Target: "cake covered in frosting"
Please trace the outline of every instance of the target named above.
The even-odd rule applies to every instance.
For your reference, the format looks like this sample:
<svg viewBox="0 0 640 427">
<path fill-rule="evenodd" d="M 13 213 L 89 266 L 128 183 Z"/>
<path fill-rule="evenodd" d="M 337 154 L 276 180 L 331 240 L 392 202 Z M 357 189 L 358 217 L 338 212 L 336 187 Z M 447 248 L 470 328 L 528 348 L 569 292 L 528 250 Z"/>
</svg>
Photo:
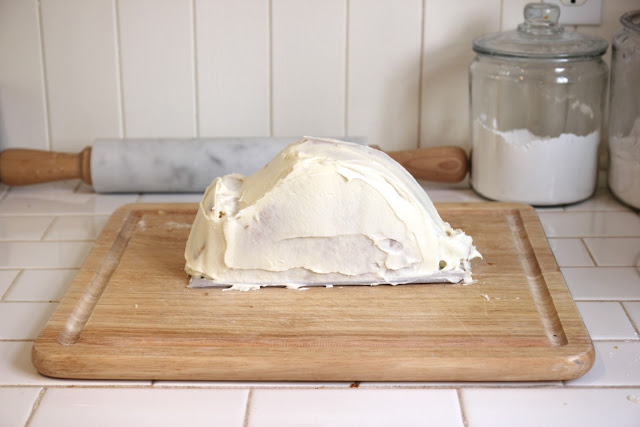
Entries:
<svg viewBox="0 0 640 427">
<path fill-rule="evenodd" d="M 468 235 L 443 221 L 425 191 L 406 170 L 383 152 L 368 147 L 346 142 L 308 137 L 290 144 L 264 167 L 250 176 L 232 174 L 216 178 L 205 192 L 191 230 L 185 252 L 186 272 L 193 277 L 209 279 L 198 284 L 229 285 L 237 289 L 250 289 L 262 286 L 282 286 L 372 284 L 391 284 L 470 281 L 470 260 L 480 256 Z"/>
</svg>

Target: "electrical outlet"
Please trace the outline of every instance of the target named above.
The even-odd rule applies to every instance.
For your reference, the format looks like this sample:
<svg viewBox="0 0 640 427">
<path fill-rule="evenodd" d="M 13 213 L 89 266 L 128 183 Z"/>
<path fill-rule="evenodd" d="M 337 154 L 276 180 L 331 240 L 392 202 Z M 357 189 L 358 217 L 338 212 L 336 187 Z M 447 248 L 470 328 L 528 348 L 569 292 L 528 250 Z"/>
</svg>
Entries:
<svg viewBox="0 0 640 427">
<path fill-rule="evenodd" d="M 558 5 L 560 8 L 560 16 L 559 23 L 565 25 L 601 25 L 602 19 L 602 0 L 546 0 L 546 2 Z"/>
</svg>

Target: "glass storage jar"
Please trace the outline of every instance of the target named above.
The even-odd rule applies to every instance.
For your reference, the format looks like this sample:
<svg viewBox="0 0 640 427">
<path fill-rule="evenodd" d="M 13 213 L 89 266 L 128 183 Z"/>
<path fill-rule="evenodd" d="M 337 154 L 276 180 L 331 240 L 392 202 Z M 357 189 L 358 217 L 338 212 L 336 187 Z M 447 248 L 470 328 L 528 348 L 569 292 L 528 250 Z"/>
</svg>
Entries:
<svg viewBox="0 0 640 427">
<path fill-rule="evenodd" d="M 598 160 L 607 77 L 607 67 L 602 58 L 609 44 L 602 38 L 564 31 L 564 27 L 558 24 L 560 9 L 555 5 L 540 3 L 529 3 L 524 10 L 525 21 L 516 30 L 480 36 L 473 41 L 473 48 L 477 55 L 470 67 L 471 184 L 476 193 L 493 200 L 522 202 L 540 206 L 562 205 L 587 199 L 595 192 L 597 178 Z"/>
<path fill-rule="evenodd" d="M 612 55 L 609 118 L 609 130 L 608 134 L 609 160 L 608 185 L 612 193 L 623 202 L 635 208 L 640 210 L 640 9 L 624 14 L 621 18 L 622 28 L 614 35 L 612 47 Z"/>
</svg>

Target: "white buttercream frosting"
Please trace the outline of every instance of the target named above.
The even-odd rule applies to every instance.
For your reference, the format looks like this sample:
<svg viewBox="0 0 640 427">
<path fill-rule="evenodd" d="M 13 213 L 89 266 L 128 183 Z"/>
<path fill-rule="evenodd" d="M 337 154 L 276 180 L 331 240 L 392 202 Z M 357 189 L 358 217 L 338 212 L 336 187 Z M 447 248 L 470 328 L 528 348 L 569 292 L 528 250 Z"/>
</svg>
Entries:
<svg viewBox="0 0 640 427">
<path fill-rule="evenodd" d="M 194 277 L 202 277 L 213 281 L 199 281 L 200 285 L 232 285 L 237 289 L 251 289 L 256 286 L 283 285 L 294 288 L 304 285 L 405 283 L 470 281 L 470 260 L 480 255 L 473 245 L 471 237 L 453 228 L 441 219 L 427 194 L 407 171 L 383 152 L 364 146 L 340 141 L 307 137 L 288 146 L 260 170 L 249 176 L 232 174 L 216 178 L 205 192 L 192 227 L 185 251 L 186 272 Z"/>
</svg>

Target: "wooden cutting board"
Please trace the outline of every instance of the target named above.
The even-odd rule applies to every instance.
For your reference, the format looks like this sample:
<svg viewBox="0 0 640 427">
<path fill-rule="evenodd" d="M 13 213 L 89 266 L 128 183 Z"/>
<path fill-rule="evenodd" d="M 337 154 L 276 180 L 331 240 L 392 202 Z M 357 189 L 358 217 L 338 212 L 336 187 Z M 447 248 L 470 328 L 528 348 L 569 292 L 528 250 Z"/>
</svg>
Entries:
<svg viewBox="0 0 640 427">
<path fill-rule="evenodd" d="M 36 369 L 44 375 L 68 378 L 210 380 L 276 380 L 471 381 L 550 380 L 570 379 L 584 374 L 594 363 L 594 348 L 560 272 L 535 211 L 527 205 L 489 202 L 485 203 L 436 203 L 442 218 L 471 235 L 485 259 L 472 261 L 474 284 L 452 284 L 313 287 L 306 290 L 270 288 L 247 292 L 187 288 L 188 276 L 183 272 L 185 243 L 198 205 L 194 204 L 134 204 L 121 207 L 112 216 L 61 303 L 35 342 L 32 357 Z"/>
</svg>

